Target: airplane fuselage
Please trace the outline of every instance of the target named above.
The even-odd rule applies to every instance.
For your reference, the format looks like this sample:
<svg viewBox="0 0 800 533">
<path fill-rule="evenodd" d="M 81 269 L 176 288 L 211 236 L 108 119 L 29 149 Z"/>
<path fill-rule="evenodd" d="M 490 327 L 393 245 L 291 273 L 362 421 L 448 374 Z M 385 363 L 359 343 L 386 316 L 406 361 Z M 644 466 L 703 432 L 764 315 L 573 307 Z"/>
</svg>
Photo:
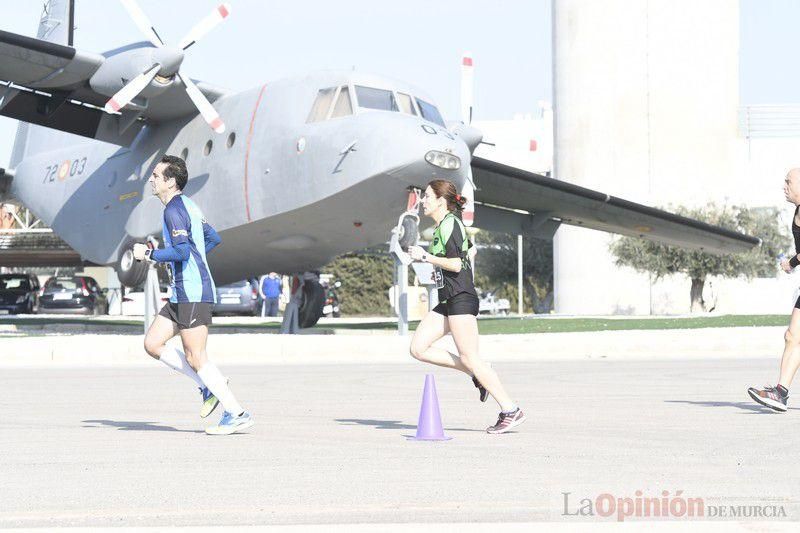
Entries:
<svg viewBox="0 0 800 533">
<path fill-rule="evenodd" d="M 209 259 L 219 283 L 233 281 L 268 271 L 289 272 L 318 269 L 338 254 L 387 242 L 388 233 L 406 207 L 408 187 L 422 187 L 433 178 L 451 179 L 461 188 L 469 171 L 470 153 L 464 142 L 445 128 L 416 114 L 370 109 L 358 105 L 356 86 L 387 90 L 428 99 L 417 90 L 394 80 L 353 72 L 330 71 L 271 83 L 223 97 L 213 103 L 228 126 L 223 134 L 213 133 L 201 117 L 147 125 L 128 148 L 32 126 L 48 149 L 33 151 L 17 166 L 11 191 L 86 259 L 102 265 L 116 262 L 124 248 L 151 235 L 160 239 L 163 205 L 153 197 L 147 179 L 163 153 L 184 156 L 191 177 L 184 191 L 200 206 L 209 222 L 220 232 L 224 242 Z M 347 87 L 352 101 L 352 112 L 339 117 L 308 121 L 321 89 Z M 453 154 L 461 159 L 461 167 L 452 171 L 429 164 L 424 156 L 431 150 Z"/>
</svg>

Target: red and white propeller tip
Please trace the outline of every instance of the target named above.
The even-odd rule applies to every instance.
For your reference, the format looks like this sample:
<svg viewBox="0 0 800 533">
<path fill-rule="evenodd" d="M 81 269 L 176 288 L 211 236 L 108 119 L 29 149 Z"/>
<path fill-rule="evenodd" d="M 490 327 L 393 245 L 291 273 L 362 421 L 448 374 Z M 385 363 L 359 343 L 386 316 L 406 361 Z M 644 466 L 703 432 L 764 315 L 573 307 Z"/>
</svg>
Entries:
<svg viewBox="0 0 800 533">
<path fill-rule="evenodd" d="M 145 89 L 156 75 L 161 67 L 161 65 L 157 64 L 132 80 L 119 91 L 106 103 L 105 108 L 106 112 L 117 112 L 137 96 L 141 91 Z"/>
<path fill-rule="evenodd" d="M 223 133 L 226 126 L 215 109 L 191 79 L 178 73 L 178 75 L 185 87 L 188 95 L 195 105 L 204 119 L 216 133 Z"/>
<path fill-rule="evenodd" d="M 184 50 L 199 40 L 227 18 L 231 11 L 230 4 L 224 3 L 218 6 L 208 15 L 195 25 L 181 41 L 178 47 Z"/>
</svg>

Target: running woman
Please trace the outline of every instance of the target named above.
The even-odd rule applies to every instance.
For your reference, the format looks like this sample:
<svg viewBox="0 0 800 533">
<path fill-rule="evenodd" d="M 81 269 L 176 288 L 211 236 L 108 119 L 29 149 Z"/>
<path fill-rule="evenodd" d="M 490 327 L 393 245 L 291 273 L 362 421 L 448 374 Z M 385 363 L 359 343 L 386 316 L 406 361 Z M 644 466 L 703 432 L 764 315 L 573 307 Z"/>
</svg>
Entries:
<svg viewBox="0 0 800 533">
<path fill-rule="evenodd" d="M 788 327 L 784 335 L 785 345 L 781 362 L 778 383 L 774 387 L 766 386 L 762 389 L 751 387 L 747 391 L 751 398 L 760 404 L 779 412 L 787 411 L 788 390 L 800 364 L 800 297 L 794 306 Z M 791 273 L 800 263 L 800 168 L 793 168 L 787 174 L 784 181 L 784 196 L 787 201 L 795 206 L 795 210 L 791 228 L 795 243 L 795 255 L 788 259 L 783 259 L 780 265 L 784 272 Z"/>
<path fill-rule="evenodd" d="M 506 432 L 526 421 L 525 415 L 507 394 L 495 371 L 479 357 L 477 316 L 479 309 L 479 302 L 473 283 L 473 277 L 468 257 L 470 245 L 460 215 L 466 200 L 458 194 L 454 184 L 446 180 L 434 180 L 428 184 L 422 202 L 424 214 L 431 217 L 436 223 L 432 241 L 427 252 L 421 247 L 413 246 L 408 249 L 412 259 L 432 264 L 438 289 L 439 304 L 425 316 L 417 328 L 411 342 L 410 351 L 412 356 L 421 361 L 459 370 L 471 377 L 474 385 L 478 388 L 480 401 L 484 402 L 490 393 L 500 406 L 501 412 L 495 425 L 488 427 L 486 431 L 494 434 Z M 452 334 L 459 354 L 454 354 L 443 349 L 430 346 L 448 333 Z"/>
<path fill-rule="evenodd" d="M 216 300 L 216 290 L 205 256 L 222 241 L 217 233 L 204 219 L 202 213 L 196 204 L 181 193 L 189 178 L 185 163 L 180 157 L 165 155 L 155 167 L 149 180 L 153 193 L 165 206 L 163 218 L 163 249 L 151 249 L 145 244 L 135 243 L 133 251 L 135 259 L 166 263 L 169 272 L 172 294 L 169 302 L 164 306 L 147 331 L 144 342 L 145 351 L 151 356 L 192 379 L 200 389 L 203 400 L 200 416 L 207 417 L 220 402 L 225 410 L 218 425 L 206 428 L 206 433 L 214 435 L 226 435 L 251 427 L 255 421 L 238 402 L 228 386 L 227 380 L 213 363 L 208 360 L 206 346 L 213 305 Z M 176 335 L 180 335 L 184 351 L 167 346 L 166 342 Z"/>
</svg>

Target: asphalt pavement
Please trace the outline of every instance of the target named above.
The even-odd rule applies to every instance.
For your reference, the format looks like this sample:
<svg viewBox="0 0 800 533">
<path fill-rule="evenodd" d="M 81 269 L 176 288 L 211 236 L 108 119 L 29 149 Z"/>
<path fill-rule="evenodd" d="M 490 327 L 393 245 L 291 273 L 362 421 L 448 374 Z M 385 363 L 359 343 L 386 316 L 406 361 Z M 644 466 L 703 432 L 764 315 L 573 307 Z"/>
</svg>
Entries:
<svg viewBox="0 0 800 533">
<path fill-rule="evenodd" d="M 219 411 L 206 420 L 199 419 L 200 396 L 190 380 L 159 365 L 3 367 L 0 401 L 0 527 L 107 526 L 232 526 L 327 524 L 427 524 L 551 522 L 570 529 L 612 522 L 652 519 L 635 510 L 636 501 L 655 498 L 703 504 L 703 514 L 692 519 L 758 523 L 800 519 L 800 456 L 800 404 L 779 415 L 750 402 L 745 387 L 775 379 L 777 359 L 764 358 L 646 358 L 501 361 L 494 365 L 510 393 L 528 414 L 529 421 L 512 434 L 490 435 L 483 430 L 497 419 L 497 405 L 480 403 L 468 376 L 412 361 L 388 365 L 363 363 L 221 366 L 241 402 L 253 413 L 257 424 L 243 435 L 207 437 L 202 428 L 217 421 Z M 445 431 L 453 440 L 442 442 L 413 441 L 426 372 L 434 372 Z M 679 503 L 659 521 L 686 520 Z M 627 499 L 632 500 L 631 516 L 624 510 Z"/>
</svg>

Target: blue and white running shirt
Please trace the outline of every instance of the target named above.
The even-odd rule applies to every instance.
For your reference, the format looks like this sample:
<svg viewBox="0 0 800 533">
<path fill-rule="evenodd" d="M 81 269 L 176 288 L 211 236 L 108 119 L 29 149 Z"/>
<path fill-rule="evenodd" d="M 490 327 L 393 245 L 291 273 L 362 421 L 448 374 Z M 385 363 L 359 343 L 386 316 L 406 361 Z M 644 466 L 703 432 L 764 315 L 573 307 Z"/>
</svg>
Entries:
<svg viewBox="0 0 800 533">
<path fill-rule="evenodd" d="M 187 261 L 168 261 L 172 269 L 172 294 L 170 299 L 171 303 L 216 303 L 216 288 L 206 258 L 206 235 L 215 230 L 204 220 L 201 210 L 192 200 L 179 193 L 169 201 L 164 210 L 163 237 L 165 249 L 188 242 L 190 252 Z"/>
</svg>

